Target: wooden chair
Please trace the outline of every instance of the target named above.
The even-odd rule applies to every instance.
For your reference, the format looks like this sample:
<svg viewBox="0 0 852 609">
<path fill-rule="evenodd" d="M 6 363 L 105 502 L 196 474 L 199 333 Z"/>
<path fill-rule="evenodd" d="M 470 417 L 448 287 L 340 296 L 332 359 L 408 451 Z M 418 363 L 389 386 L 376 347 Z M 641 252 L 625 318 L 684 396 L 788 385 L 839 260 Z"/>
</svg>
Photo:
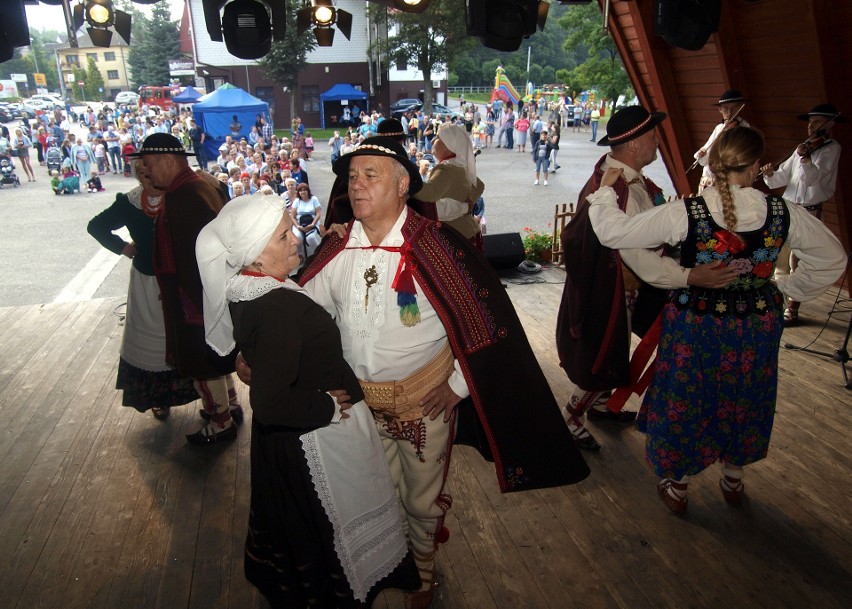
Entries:
<svg viewBox="0 0 852 609">
<path fill-rule="evenodd" d="M 553 226 L 552 253 L 552 263 L 557 266 L 564 264 L 562 246 L 560 237 L 561 233 L 565 226 L 575 215 L 574 207 L 574 203 L 562 203 L 560 211 L 560 204 L 556 204 Z"/>
</svg>

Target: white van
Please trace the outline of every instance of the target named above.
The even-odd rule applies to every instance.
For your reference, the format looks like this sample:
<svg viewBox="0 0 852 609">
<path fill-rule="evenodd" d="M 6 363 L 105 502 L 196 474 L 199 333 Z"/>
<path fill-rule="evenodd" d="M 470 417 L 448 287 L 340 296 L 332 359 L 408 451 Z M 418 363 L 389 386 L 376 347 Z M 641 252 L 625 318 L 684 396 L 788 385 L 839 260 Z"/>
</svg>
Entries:
<svg viewBox="0 0 852 609">
<path fill-rule="evenodd" d="M 139 96 L 138 94 L 133 92 L 127 91 L 122 91 L 117 93 L 115 97 L 115 104 L 135 104 L 138 102 Z"/>
<path fill-rule="evenodd" d="M 36 94 L 31 97 L 31 100 L 36 100 L 40 101 L 45 102 L 45 106 L 47 110 L 52 110 L 56 107 L 63 108 L 65 107 L 65 102 L 58 95 L 52 94 Z"/>
</svg>

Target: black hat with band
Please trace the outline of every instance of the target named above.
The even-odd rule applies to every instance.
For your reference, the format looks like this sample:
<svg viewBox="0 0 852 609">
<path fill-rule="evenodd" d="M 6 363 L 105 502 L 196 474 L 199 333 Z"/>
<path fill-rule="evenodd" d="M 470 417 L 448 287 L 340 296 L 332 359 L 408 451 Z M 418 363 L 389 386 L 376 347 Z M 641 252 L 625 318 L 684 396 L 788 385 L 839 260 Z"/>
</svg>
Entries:
<svg viewBox="0 0 852 609">
<path fill-rule="evenodd" d="M 739 90 L 735 89 L 731 89 L 724 92 L 720 97 L 718 101 L 713 105 L 720 105 L 728 103 L 745 103 L 746 100 L 743 95 Z"/>
<path fill-rule="evenodd" d="M 667 114 L 660 112 L 649 113 L 644 107 L 638 106 L 628 106 L 614 113 L 607 124 L 607 135 L 598 142 L 597 146 L 613 146 L 625 143 L 634 139 L 653 129 L 658 124 L 667 118 Z"/>
<path fill-rule="evenodd" d="M 357 156 L 377 156 L 390 158 L 400 163 L 406 170 L 410 178 L 408 195 L 412 196 L 422 188 L 423 183 L 417 167 L 412 163 L 402 145 L 394 137 L 382 136 L 374 136 L 368 138 L 352 151 L 339 157 L 333 164 L 332 168 L 335 174 L 344 180 L 348 179 L 349 166 L 352 159 Z"/>
<path fill-rule="evenodd" d="M 140 149 L 133 153 L 127 155 L 128 158 L 135 159 L 145 155 L 162 154 L 171 154 L 185 156 L 194 156 L 194 153 L 186 151 L 180 141 L 175 137 L 169 134 L 163 133 L 154 133 L 145 138 Z"/>
<path fill-rule="evenodd" d="M 835 106 L 829 103 L 815 105 L 809 113 L 797 115 L 797 119 L 807 121 L 814 117 L 833 118 L 835 122 L 840 123 L 848 122 L 847 118 L 840 115 L 840 113 Z"/>
</svg>

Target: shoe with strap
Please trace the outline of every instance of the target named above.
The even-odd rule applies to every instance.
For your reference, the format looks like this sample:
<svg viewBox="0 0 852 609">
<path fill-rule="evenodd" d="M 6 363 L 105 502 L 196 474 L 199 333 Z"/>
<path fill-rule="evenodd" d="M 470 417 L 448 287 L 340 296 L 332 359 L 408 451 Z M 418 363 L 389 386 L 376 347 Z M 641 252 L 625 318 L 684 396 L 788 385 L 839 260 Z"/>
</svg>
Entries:
<svg viewBox="0 0 852 609">
<path fill-rule="evenodd" d="M 413 592 L 409 592 L 405 593 L 404 603 L 405 609 L 427 609 L 431 606 L 434 599 L 434 590 L 439 585 L 434 570 L 419 568 L 418 570 L 421 578 L 422 584 L 426 588 Z"/>
<path fill-rule="evenodd" d="M 687 485 L 681 484 L 670 478 L 664 478 L 658 483 L 657 488 L 660 497 L 671 511 L 677 514 L 682 514 L 686 512 L 688 505 L 688 499 L 686 495 Z M 683 493 L 682 497 L 678 495 L 677 491 Z"/>
</svg>

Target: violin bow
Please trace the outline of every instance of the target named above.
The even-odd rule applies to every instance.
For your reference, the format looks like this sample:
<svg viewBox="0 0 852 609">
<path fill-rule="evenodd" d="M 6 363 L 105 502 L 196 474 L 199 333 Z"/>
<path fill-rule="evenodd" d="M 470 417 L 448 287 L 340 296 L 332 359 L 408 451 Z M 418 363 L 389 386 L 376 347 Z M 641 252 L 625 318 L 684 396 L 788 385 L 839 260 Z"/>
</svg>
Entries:
<svg viewBox="0 0 852 609">
<path fill-rule="evenodd" d="M 740 113 L 743 109 L 747 103 L 743 103 L 737 110 L 730 118 L 724 121 L 725 125 L 735 120 Z M 688 173 L 694 169 L 699 165 L 699 159 L 695 159 L 694 163 L 687 169 L 686 173 Z"/>
</svg>

